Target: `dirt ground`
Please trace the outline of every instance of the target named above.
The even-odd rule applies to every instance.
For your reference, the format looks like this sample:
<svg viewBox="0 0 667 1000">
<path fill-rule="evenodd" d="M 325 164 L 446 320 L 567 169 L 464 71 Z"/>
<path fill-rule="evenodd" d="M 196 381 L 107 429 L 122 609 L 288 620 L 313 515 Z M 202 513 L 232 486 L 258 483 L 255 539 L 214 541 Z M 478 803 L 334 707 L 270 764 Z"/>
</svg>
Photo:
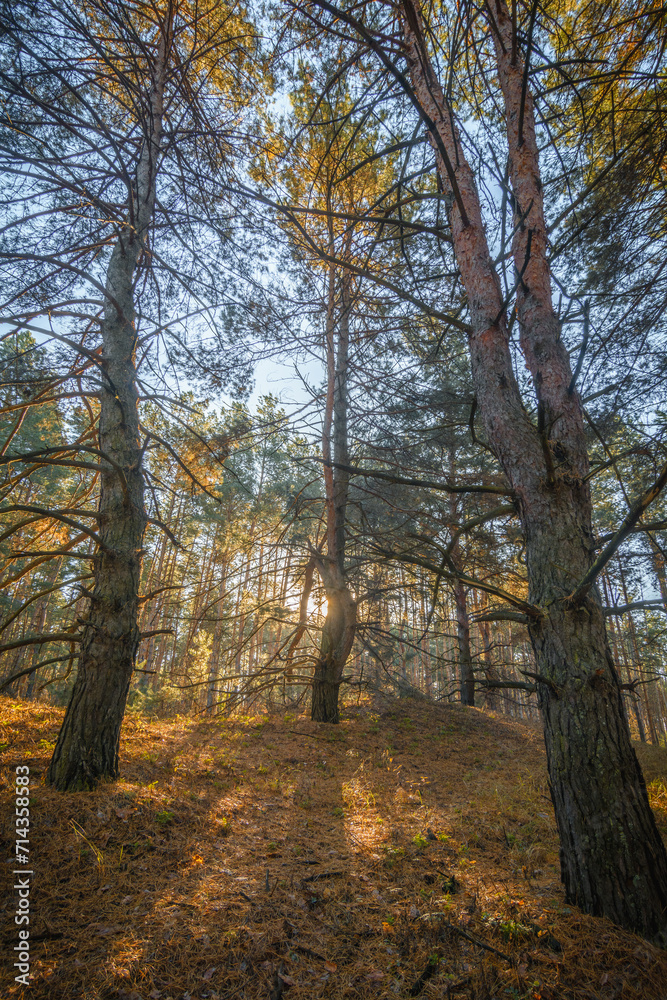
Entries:
<svg viewBox="0 0 667 1000">
<path fill-rule="evenodd" d="M 455 998 L 459 1000 L 554 1000 L 560 998 L 632 998 L 667 1000 L 667 955 L 635 936 L 566 905 L 559 879 L 557 842 L 540 731 L 535 727 L 458 705 L 436 706 L 406 699 L 348 709 L 340 726 L 319 725 L 293 713 L 247 715 L 213 721 L 185 718 L 164 722 L 129 713 L 123 728 L 120 780 L 90 793 L 60 795 L 42 784 L 63 711 L 0 698 L 2 827 L 8 890 L 3 894 L 1 1000 L 25 995 L 38 1000 L 232 1000 L 308 1000 L 318 998 Z M 17 941 L 11 869 L 15 864 L 13 782 L 17 764 L 31 769 L 31 985 L 15 984 L 9 957 Z M 667 749 L 637 746 L 662 834 L 667 836 Z"/>
</svg>

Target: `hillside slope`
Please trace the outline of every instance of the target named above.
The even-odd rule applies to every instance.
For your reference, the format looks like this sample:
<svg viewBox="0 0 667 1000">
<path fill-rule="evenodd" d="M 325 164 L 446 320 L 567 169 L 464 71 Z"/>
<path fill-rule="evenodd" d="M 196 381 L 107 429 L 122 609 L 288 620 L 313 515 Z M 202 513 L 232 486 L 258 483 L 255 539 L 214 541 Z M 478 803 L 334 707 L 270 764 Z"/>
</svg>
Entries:
<svg viewBox="0 0 667 1000">
<path fill-rule="evenodd" d="M 12 789 L 16 765 L 31 766 L 31 861 L 35 873 L 31 897 L 32 982 L 29 991 L 16 984 L 6 958 L 2 970 L 2 1000 L 27 993 L 36 1000 L 157 1000 L 353 998 L 446 997 L 474 1000 L 593 998 L 667 999 L 667 956 L 640 939 L 565 905 L 558 874 L 558 848 L 539 729 L 458 705 L 438 707 L 405 699 L 351 710 L 340 726 L 327 728 L 295 715 L 254 715 L 214 721 L 183 719 L 161 723 L 129 714 L 122 733 L 122 780 L 91 793 L 61 796 L 41 784 L 62 715 L 60 710 L 17 703 L 2 698 L 2 817 L 8 872 L 14 862 Z M 667 749 L 640 745 L 639 752 L 663 835 L 667 834 Z M 9 892 L 2 911 L 2 953 L 8 956 L 16 943 L 15 900 Z"/>
</svg>

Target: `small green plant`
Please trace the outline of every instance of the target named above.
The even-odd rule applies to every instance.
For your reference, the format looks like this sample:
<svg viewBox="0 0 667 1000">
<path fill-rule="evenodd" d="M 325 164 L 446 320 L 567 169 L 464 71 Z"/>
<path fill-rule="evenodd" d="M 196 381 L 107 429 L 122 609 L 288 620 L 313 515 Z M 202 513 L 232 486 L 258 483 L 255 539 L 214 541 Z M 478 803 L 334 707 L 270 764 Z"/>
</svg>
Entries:
<svg viewBox="0 0 667 1000">
<path fill-rule="evenodd" d="M 343 817 L 344 815 L 344 811 L 342 807 L 335 807 L 332 812 L 332 814 L 336 817 Z"/>
<path fill-rule="evenodd" d="M 517 942 L 531 936 L 532 932 L 530 928 L 513 919 L 502 921 L 499 926 L 499 930 L 505 941 L 510 942 Z"/>
<path fill-rule="evenodd" d="M 416 834 L 412 839 L 412 843 L 420 850 L 424 848 L 428 845 L 428 839 L 421 834 Z"/>
<path fill-rule="evenodd" d="M 165 826 L 173 822 L 174 818 L 174 813 L 167 810 L 164 810 L 156 814 L 155 818 L 157 822 L 161 825 Z"/>
<path fill-rule="evenodd" d="M 386 857 L 385 862 L 388 868 L 392 868 L 395 863 L 403 857 L 404 857 L 405 853 L 404 849 L 399 847 L 397 848 L 385 847 Z"/>
<path fill-rule="evenodd" d="M 442 890 L 449 899 L 449 896 L 457 894 L 459 890 L 459 884 L 453 874 L 446 878 L 442 885 Z"/>
<path fill-rule="evenodd" d="M 445 842 L 451 839 L 450 835 L 441 832 L 437 834 L 437 837 L 438 841 Z"/>
<path fill-rule="evenodd" d="M 260 774 L 264 775 L 269 773 L 269 769 L 267 767 L 263 766 L 259 766 L 257 770 L 258 774 Z"/>
<path fill-rule="evenodd" d="M 231 830 L 231 826 L 228 817 L 224 816 L 220 820 L 217 827 L 217 831 L 221 836 L 225 837 L 229 836 Z"/>
<path fill-rule="evenodd" d="M 158 755 L 156 753 L 146 752 L 143 756 L 145 760 L 152 764 L 156 763 L 158 759 Z"/>
</svg>

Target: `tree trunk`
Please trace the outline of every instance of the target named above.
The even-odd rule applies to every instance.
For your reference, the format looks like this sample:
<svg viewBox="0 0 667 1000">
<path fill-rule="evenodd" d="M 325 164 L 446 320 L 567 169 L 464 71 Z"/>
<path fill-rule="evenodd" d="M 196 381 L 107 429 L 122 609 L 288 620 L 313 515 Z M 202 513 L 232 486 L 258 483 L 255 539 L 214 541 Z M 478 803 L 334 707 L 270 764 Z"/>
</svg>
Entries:
<svg viewBox="0 0 667 1000">
<path fill-rule="evenodd" d="M 224 599 L 226 595 L 227 583 L 227 553 L 225 552 L 222 557 L 221 576 L 219 584 L 217 600 L 214 604 L 216 615 L 212 645 L 209 661 L 206 706 L 207 715 L 213 715 L 217 703 L 218 693 L 217 689 L 219 673 L 220 648 L 225 621 L 224 612 Z"/>
<path fill-rule="evenodd" d="M 593 585 L 576 604 L 568 599 L 591 567 L 594 553 L 588 481 L 588 460 L 580 399 L 572 387 L 572 374 L 552 302 L 542 193 L 531 92 L 524 84 L 522 59 L 514 57 L 512 22 L 503 0 L 488 7 L 505 110 L 515 217 L 513 252 L 518 281 L 517 304 L 522 349 L 538 400 L 538 426 L 528 418 L 513 371 L 505 309 L 499 281 L 487 244 L 476 183 L 454 124 L 454 117 L 431 65 L 416 0 L 404 0 L 405 51 L 415 96 L 428 121 L 441 181 L 451 204 L 449 215 L 455 252 L 468 300 L 471 320 L 470 351 L 473 377 L 486 434 L 514 490 L 525 538 L 530 600 L 534 610 L 528 626 L 537 661 L 538 699 L 543 718 L 551 791 L 561 844 L 561 874 L 568 900 L 591 914 L 604 915 L 626 927 L 667 942 L 667 856 L 649 804 L 644 781 L 631 742 L 618 679 L 610 652 L 598 590 Z"/>
<path fill-rule="evenodd" d="M 35 634 L 43 633 L 45 627 L 48 608 L 51 598 L 51 594 L 49 591 L 39 602 L 31 628 Z M 33 670 L 27 675 L 25 695 L 26 700 L 32 700 L 37 679 L 37 671 Z M 55 560 L 54 565 L 47 579 L 48 589 L 55 586 L 62 564 L 62 557 Z M 32 658 L 32 665 L 36 666 L 40 660 L 42 646 L 34 647 Z"/>
<path fill-rule="evenodd" d="M 312 559 L 325 586 L 328 608 L 312 685 L 311 717 L 314 721 L 339 723 L 339 690 L 345 664 L 351 651 L 355 635 L 357 606 L 348 588 L 345 569 L 345 542 L 346 510 L 349 487 L 349 474 L 338 466 L 349 465 L 347 419 L 347 383 L 349 352 L 349 321 L 351 308 L 350 273 L 344 270 L 341 280 L 341 299 L 337 351 L 334 350 L 334 278 L 333 267 L 329 273 L 326 343 L 327 359 L 327 397 L 322 440 L 323 449 L 327 534 L 327 556 Z M 333 463 L 330 443 L 333 436 Z M 349 239 L 344 254 L 349 253 Z"/>
<path fill-rule="evenodd" d="M 128 222 L 114 246 L 108 270 L 102 331 L 104 386 L 101 392 L 99 443 L 103 455 L 99 507 L 99 548 L 94 561 L 94 586 L 81 640 L 78 673 L 47 775 L 47 782 L 62 790 L 92 789 L 100 779 L 117 777 L 120 730 L 140 636 L 137 620 L 143 541 L 146 524 L 135 362 L 136 340 L 134 293 L 135 270 L 145 246 L 155 202 L 156 173 L 162 130 L 162 105 L 167 38 L 163 35 L 150 94 L 150 110 L 132 198 L 128 208 Z"/>
<path fill-rule="evenodd" d="M 470 624 L 467 606 L 467 591 L 461 581 L 457 580 L 453 586 L 454 591 L 459 661 L 461 704 L 474 707 L 475 701 L 475 682 L 470 643 Z M 450 527 L 453 535 L 460 526 L 457 494 L 453 493 L 449 497 Z M 460 540 L 456 538 L 450 554 L 452 565 L 461 572 L 461 561 Z M 456 455 L 455 446 L 449 448 L 449 476 L 454 481 L 456 469 Z"/>
<path fill-rule="evenodd" d="M 340 720 L 339 707 L 339 690 L 345 664 L 352 648 L 356 626 L 356 604 L 344 583 L 336 588 L 333 581 L 324 570 L 328 605 L 327 615 L 323 629 L 320 651 L 314 674 L 312 692 L 311 718 L 315 721 L 337 724 Z"/>
<path fill-rule="evenodd" d="M 488 681 L 490 686 L 484 689 L 485 705 L 492 711 L 497 711 L 499 707 L 498 700 L 498 689 L 492 686 L 494 682 L 501 681 L 495 664 L 490 625 L 488 621 L 480 621 L 479 626 L 482 644 L 482 660 L 481 665 L 484 671 L 486 681 Z M 477 610 L 483 613 L 488 609 L 488 598 L 486 594 L 482 594 L 481 604 Z"/>
<path fill-rule="evenodd" d="M 631 672 L 626 653 L 624 637 L 619 634 L 620 631 L 612 616 L 609 621 L 609 631 L 611 635 L 611 643 L 615 662 L 618 667 L 619 674 L 622 678 L 621 664 L 625 665 L 626 681 L 629 685 L 634 679 Z M 630 700 L 637 725 L 640 742 L 646 743 L 646 737 L 639 698 L 635 690 L 626 691 L 627 697 L 626 701 Z M 603 578 L 604 591 L 608 606 L 612 604 L 611 595 L 606 582 Z"/>
<path fill-rule="evenodd" d="M 640 688 L 642 692 L 645 712 L 652 744 L 660 744 L 653 716 L 651 704 L 651 679 L 642 665 L 632 611 L 626 614 L 627 630 L 630 641 L 630 656 L 635 670 L 636 678 L 643 682 Z M 625 573 L 620 557 L 618 563 L 623 594 L 626 605 L 630 603 L 630 598 L 627 588 Z"/>
<path fill-rule="evenodd" d="M 457 633 L 459 657 L 461 704 L 468 706 L 475 706 L 475 682 L 470 644 L 470 623 L 467 608 L 466 587 L 458 580 L 454 586 L 457 626 Z"/>
</svg>

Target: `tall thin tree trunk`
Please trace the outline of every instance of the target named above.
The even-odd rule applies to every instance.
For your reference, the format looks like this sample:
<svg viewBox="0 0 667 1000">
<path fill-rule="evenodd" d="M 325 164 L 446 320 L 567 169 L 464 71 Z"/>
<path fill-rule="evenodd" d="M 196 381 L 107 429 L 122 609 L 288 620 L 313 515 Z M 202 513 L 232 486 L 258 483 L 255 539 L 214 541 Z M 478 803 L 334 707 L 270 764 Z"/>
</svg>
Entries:
<svg viewBox="0 0 667 1000">
<path fill-rule="evenodd" d="M 468 706 L 475 706 L 475 682 L 470 642 L 470 624 L 467 606 L 467 590 L 460 580 L 456 580 L 453 586 L 457 627 L 457 637 L 459 656 L 460 688 L 461 703 Z M 459 526 L 458 498 L 456 494 L 451 494 L 449 500 L 450 522 L 450 529 L 453 535 Z M 457 538 L 450 554 L 452 563 L 457 570 L 461 570 L 461 557 L 459 540 Z M 456 469 L 456 457 L 455 448 L 451 447 L 449 451 L 449 470 L 450 478 L 454 480 Z"/>
<path fill-rule="evenodd" d="M 345 540 L 346 510 L 349 486 L 349 474 L 339 466 L 349 464 L 347 418 L 347 386 L 349 347 L 349 323 L 351 307 L 351 274 L 344 270 L 341 280 L 341 302 L 337 351 L 335 347 L 334 287 L 335 273 L 332 267 L 329 273 L 329 282 L 326 335 L 327 363 L 327 399 L 323 432 L 323 450 L 327 529 L 327 556 L 314 559 L 327 594 L 327 610 L 319 653 L 316 661 L 312 685 L 311 718 L 318 722 L 339 723 L 339 692 L 344 668 L 352 648 L 356 627 L 357 606 L 348 587 L 345 568 Z M 333 436 L 333 457 L 331 446 Z"/>
<path fill-rule="evenodd" d="M 431 124 L 430 135 L 443 188 L 451 203 L 449 214 L 455 253 L 468 299 L 471 320 L 470 351 L 473 378 L 486 435 L 513 488 L 524 532 L 532 614 L 529 629 L 537 663 L 538 697 L 543 719 L 551 792 L 561 844 L 561 875 L 568 899 L 590 913 L 606 916 L 628 928 L 667 941 L 667 856 L 650 807 L 644 781 L 631 741 L 618 678 L 609 647 L 599 593 L 594 585 L 575 603 L 568 598 L 591 567 L 594 554 L 586 442 L 580 398 L 572 388 L 572 372 L 553 306 L 532 97 L 513 38 L 512 21 L 503 0 L 492 0 L 487 9 L 505 109 L 515 216 L 513 255 L 518 275 L 517 304 L 523 354 L 532 377 L 538 404 L 537 428 L 524 408 L 512 365 L 506 316 L 500 282 L 488 248 L 477 186 L 454 123 L 454 116 L 430 62 L 417 0 L 403 0 L 406 56 L 415 97 Z"/>
<path fill-rule="evenodd" d="M 458 579 L 454 585 L 454 591 L 456 612 L 459 659 L 461 704 L 474 707 L 475 701 L 475 682 L 470 642 L 470 622 L 468 613 L 466 588 Z"/>
<path fill-rule="evenodd" d="M 135 362 L 136 340 L 134 286 L 136 269 L 145 246 L 154 210 L 157 166 L 161 144 L 166 53 L 170 43 L 165 27 L 155 64 L 150 96 L 150 110 L 128 211 L 128 221 L 115 242 L 107 274 L 102 334 L 104 379 L 99 420 L 99 446 L 104 455 L 99 504 L 99 547 L 94 564 L 95 580 L 88 613 L 81 640 L 78 673 L 47 775 L 47 782 L 62 790 L 92 789 L 99 779 L 117 777 L 120 731 L 140 636 L 137 620 L 144 532 L 146 525 Z"/>
<path fill-rule="evenodd" d="M 627 634 L 629 638 L 630 657 L 632 661 L 636 678 L 641 681 L 646 681 L 646 671 L 641 662 L 633 615 L 630 611 L 626 616 L 627 626 Z M 650 702 L 649 684 L 644 683 L 639 685 L 642 693 L 640 700 L 643 705 L 647 721 L 652 745 L 659 743 Z M 630 598 L 627 586 L 625 572 L 620 557 L 618 561 L 619 572 L 624 600 L 627 606 L 630 602 Z"/>
<path fill-rule="evenodd" d="M 32 625 L 32 631 L 37 634 L 43 632 L 46 620 L 48 608 L 52 594 L 46 594 L 39 602 L 39 607 L 35 614 Z M 37 679 L 37 673 L 35 669 L 26 677 L 26 685 L 25 696 L 26 700 L 32 700 L 35 686 Z M 62 558 L 58 558 L 55 562 L 50 574 L 47 578 L 47 583 L 48 587 L 54 586 L 57 580 L 62 564 Z M 41 657 L 41 652 L 42 646 L 34 647 L 32 658 L 32 666 L 35 667 L 38 663 Z"/>
<path fill-rule="evenodd" d="M 612 616 L 609 622 L 609 630 L 615 663 L 617 664 L 619 673 L 622 678 L 622 664 L 626 670 L 626 682 L 630 683 L 633 679 L 627 659 L 623 637 L 618 635 L 618 628 Z M 639 701 L 639 697 L 635 691 L 631 690 L 627 692 L 627 697 L 630 701 L 637 725 L 639 737 L 642 743 L 646 743 L 646 734 Z M 608 606 L 612 604 L 611 594 L 607 579 L 603 576 L 603 588 Z"/>
<path fill-rule="evenodd" d="M 211 651 L 209 661 L 206 708 L 207 714 L 213 714 L 216 704 L 217 688 L 219 672 L 221 639 L 224 626 L 224 599 L 226 594 L 227 580 L 227 553 L 223 553 L 217 600 L 215 604 L 216 614 Z"/>
<path fill-rule="evenodd" d="M 494 660 L 493 646 L 489 621 L 481 621 L 478 626 L 480 631 L 482 644 L 482 664 L 486 680 L 492 685 L 500 679 Z M 498 689 L 492 686 L 485 689 L 485 704 L 492 711 L 496 711 L 498 707 Z M 488 597 L 484 592 L 479 609 L 482 613 L 488 609 Z"/>
</svg>

